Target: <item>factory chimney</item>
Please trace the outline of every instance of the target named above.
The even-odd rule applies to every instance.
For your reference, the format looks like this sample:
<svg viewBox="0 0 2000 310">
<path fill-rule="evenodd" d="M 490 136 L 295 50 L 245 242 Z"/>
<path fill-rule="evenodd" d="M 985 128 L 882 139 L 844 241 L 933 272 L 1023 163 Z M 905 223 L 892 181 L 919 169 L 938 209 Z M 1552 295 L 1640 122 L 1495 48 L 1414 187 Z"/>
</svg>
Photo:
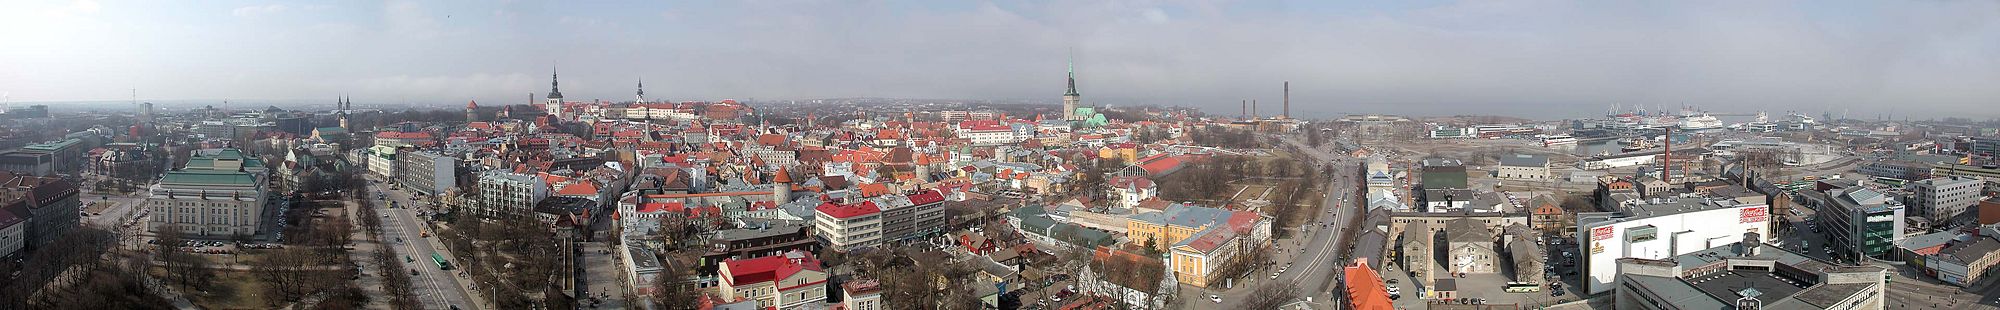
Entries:
<svg viewBox="0 0 2000 310">
<path fill-rule="evenodd" d="M 1671 173 L 1672 168 L 1671 153 L 1673 127 L 1666 127 L 1663 139 L 1664 150 L 1662 156 L 1663 165 L 1661 179 L 1670 184 L 1678 183 Z"/>
<path fill-rule="evenodd" d="M 1282 118 L 1286 119 L 1290 119 L 1289 108 L 1289 81 L 1285 81 L 1283 84 L 1283 111 Z"/>
<path fill-rule="evenodd" d="M 1258 104 L 1257 100 L 1252 99 L 1250 107 L 1252 120 L 1253 119 L 1262 117 L 1258 110 Z"/>
</svg>

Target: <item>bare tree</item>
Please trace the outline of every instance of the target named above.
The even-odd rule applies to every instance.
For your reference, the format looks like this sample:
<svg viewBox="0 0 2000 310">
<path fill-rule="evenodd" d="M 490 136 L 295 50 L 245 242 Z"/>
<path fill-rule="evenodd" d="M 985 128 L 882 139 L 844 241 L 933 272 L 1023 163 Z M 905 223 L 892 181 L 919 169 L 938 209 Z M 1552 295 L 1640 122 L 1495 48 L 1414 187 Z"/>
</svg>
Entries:
<svg viewBox="0 0 2000 310">
<path fill-rule="evenodd" d="M 1296 286 L 1281 283 L 1271 282 L 1259 286 L 1251 293 L 1241 305 L 1241 309 L 1261 310 L 1280 309 L 1278 308 L 1297 296 L 1298 290 Z"/>
<path fill-rule="evenodd" d="M 674 310 L 696 309 L 699 305 L 700 290 L 696 289 L 689 279 L 694 277 L 694 255 L 690 252 L 673 252 L 661 256 L 662 262 L 662 271 L 655 279 L 655 286 L 658 292 L 652 296 L 653 301 L 663 309 Z"/>
</svg>

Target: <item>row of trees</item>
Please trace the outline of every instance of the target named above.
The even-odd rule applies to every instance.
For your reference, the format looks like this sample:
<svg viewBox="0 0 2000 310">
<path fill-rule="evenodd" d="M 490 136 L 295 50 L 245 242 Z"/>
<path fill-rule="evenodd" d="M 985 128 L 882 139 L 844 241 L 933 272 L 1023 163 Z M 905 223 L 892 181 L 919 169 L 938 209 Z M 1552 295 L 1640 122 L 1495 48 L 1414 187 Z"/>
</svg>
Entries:
<svg viewBox="0 0 2000 310">
<path fill-rule="evenodd" d="M 381 270 L 380 276 L 391 307 L 400 310 L 421 308 L 420 302 L 413 293 L 413 283 L 409 275 L 401 271 L 405 269 L 402 261 L 398 260 L 385 242 L 385 246 L 377 247 L 369 256 Z M 345 178 L 350 185 L 349 190 L 345 192 L 345 198 L 357 204 L 359 219 L 365 231 L 379 241 L 383 240 L 381 217 L 373 201 L 367 197 L 366 180 L 358 174 L 351 174 Z"/>
</svg>

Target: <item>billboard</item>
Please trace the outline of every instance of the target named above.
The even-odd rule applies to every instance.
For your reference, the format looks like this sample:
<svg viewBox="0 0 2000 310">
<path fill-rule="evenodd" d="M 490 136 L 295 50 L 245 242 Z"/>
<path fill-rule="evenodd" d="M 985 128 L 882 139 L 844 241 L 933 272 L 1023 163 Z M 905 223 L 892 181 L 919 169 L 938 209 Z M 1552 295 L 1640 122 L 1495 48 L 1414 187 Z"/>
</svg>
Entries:
<svg viewBox="0 0 2000 310">
<path fill-rule="evenodd" d="M 1743 224 L 1767 222 L 1769 218 L 1768 211 L 1768 207 L 1747 207 L 1740 209 L 1739 222 Z"/>
</svg>

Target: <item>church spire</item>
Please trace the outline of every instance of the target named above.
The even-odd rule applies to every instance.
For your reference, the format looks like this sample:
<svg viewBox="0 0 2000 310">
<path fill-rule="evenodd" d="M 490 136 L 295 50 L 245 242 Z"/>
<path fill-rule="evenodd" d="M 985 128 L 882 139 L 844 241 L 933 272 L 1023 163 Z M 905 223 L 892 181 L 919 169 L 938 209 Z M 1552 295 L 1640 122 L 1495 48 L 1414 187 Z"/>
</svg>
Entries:
<svg viewBox="0 0 2000 310">
<path fill-rule="evenodd" d="M 1067 90 L 1064 96 L 1080 96 L 1077 90 L 1074 75 L 1074 67 L 1073 56 L 1068 64 L 1067 85 Z"/>
<path fill-rule="evenodd" d="M 638 80 L 636 93 L 637 99 L 641 103 L 645 102 L 644 96 L 643 83 L 643 77 L 640 77 Z"/>
<path fill-rule="evenodd" d="M 559 76 L 557 73 L 555 66 L 552 65 L 551 86 L 551 90 L 547 97 L 547 98 L 552 99 L 559 99 L 563 98 L 563 97 L 559 90 Z"/>
</svg>

